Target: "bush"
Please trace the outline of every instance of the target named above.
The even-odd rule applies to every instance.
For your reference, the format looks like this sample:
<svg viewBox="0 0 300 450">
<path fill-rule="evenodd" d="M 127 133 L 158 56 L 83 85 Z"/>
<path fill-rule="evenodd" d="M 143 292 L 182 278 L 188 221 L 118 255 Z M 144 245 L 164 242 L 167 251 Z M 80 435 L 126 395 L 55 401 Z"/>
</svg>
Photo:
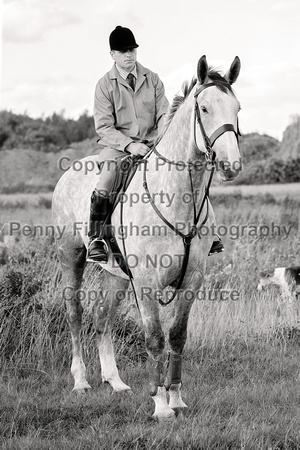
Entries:
<svg viewBox="0 0 300 450">
<path fill-rule="evenodd" d="M 258 161 L 252 162 L 243 166 L 243 170 L 237 179 L 233 184 L 239 185 L 243 184 L 250 185 L 262 184 L 285 183 L 300 182 L 300 158 L 284 160 L 280 159 L 277 157 L 266 158 L 266 161 Z"/>
<path fill-rule="evenodd" d="M 9 111 L 2 111 L 0 114 L 0 149 L 28 148 L 48 152 L 56 152 L 67 147 L 72 143 L 76 142 L 80 142 L 86 139 L 90 139 L 96 136 L 93 117 L 88 115 L 86 111 L 76 120 L 64 118 L 63 113 L 59 114 L 55 113 L 51 116 L 44 119 L 40 118 L 34 119 L 25 114 L 15 114 Z"/>
</svg>

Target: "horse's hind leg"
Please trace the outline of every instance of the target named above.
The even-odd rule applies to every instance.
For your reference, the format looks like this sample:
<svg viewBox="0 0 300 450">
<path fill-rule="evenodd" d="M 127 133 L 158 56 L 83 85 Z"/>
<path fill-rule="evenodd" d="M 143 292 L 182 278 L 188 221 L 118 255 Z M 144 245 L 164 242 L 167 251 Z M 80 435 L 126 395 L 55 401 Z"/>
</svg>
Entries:
<svg viewBox="0 0 300 450">
<path fill-rule="evenodd" d="M 120 301 L 121 294 L 127 291 L 128 286 L 128 282 L 107 272 L 103 272 L 104 280 L 101 281 L 102 286 L 101 291 L 99 290 L 97 299 L 94 305 L 94 322 L 97 338 L 97 343 L 101 367 L 102 381 L 109 383 L 115 392 L 125 391 L 129 391 L 132 389 L 122 381 L 119 374 L 115 359 L 113 345 L 111 336 L 111 332 L 117 307 Z"/>
<path fill-rule="evenodd" d="M 62 277 L 63 295 L 66 306 L 66 312 L 71 334 L 72 344 L 72 357 L 71 372 L 74 378 L 74 386 L 73 390 L 80 394 L 85 392 L 85 390 L 91 388 L 89 384 L 86 380 L 86 369 L 82 357 L 82 353 L 80 339 L 80 333 L 82 321 L 82 313 L 83 309 L 80 300 L 80 295 L 78 295 L 81 285 L 86 259 L 86 249 L 82 241 L 75 242 L 74 237 L 66 233 L 63 238 L 63 241 L 58 243 L 58 257 L 61 263 L 63 279 Z"/>
</svg>

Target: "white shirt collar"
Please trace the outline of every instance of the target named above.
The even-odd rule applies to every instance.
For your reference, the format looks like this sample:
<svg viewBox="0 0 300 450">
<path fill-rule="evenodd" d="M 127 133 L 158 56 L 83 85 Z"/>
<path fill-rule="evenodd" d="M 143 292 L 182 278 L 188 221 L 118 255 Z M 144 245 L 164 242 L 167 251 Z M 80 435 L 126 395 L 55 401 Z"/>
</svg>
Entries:
<svg viewBox="0 0 300 450">
<path fill-rule="evenodd" d="M 137 78 L 137 74 L 136 65 L 134 67 L 130 72 L 128 72 L 122 69 L 116 64 L 116 67 L 121 77 L 122 77 L 125 81 L 129 73 L 132 73 L 135 77 L 136 78 Z"/>
</svg>

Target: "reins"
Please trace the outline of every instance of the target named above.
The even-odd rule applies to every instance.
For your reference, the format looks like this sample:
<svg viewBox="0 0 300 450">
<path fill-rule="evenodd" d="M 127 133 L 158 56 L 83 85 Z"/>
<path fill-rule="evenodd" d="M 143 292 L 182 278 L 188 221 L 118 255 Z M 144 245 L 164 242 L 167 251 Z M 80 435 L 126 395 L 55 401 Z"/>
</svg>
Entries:
<svg viewBox="0 0 300 450">
<path fill-rule="evenodd" d="M 214 169 L 212 170 L 208 184 L 198 214 L 196 212 L 196 205 L 194 192 L 191 171 L 190 166 L 188 170 L 191 186 L 192 199 L 193 199 L 194 216 L 193 225 L 188 233 L 184 234 L 177 228 L 166 219 L 157 207 L 154 202 L 151 196 L 148 186 L 146 176 L 146 168 L 144 168 L 143 176 L 144 176 L 143 182 L 143 186 L 148 196 L 151 205 L 156 213 L 165 224 L 177 235 L 181 237 L 183 242 L 184 248 L 184 256 L 179 277 L 175 281 L 176 283 L 174 291 L 170 299 L 166 302 L 165 302 L 159 298 L 158 301 L 162 306 L 166 306 L 172 302 L 181 286 L 185 275 L 189 259 L 190 249 L 192 239 L 196 236 L 197 232 L 197 225 L 199 221 L 201 213 L 204 207 L 205 201 L 207 205 L 207 211 L 205 217 L 200 226 L 201 227 L 206 223 L 208 216 L 208 195 L 209 187 L 211 182 Z"/>
<path fill-rule="evenodd" d="M 197 234 L 199 219 L 206 203 L 207 209 L 205 217 L 199 226 L 199 230 L 205 224 L 208 218 L 208 214 L 209 208 L 208 204 L 209 198 L 209 192 L 215 168 L 215 162 L 216 154 L 212 147 L 216 140 L 227 131 L 233 131 L 238 141 L 239 130 L 236 132 L 233 124 L 224 124 L 214 131 L 210 138 L 206 134 L 202 121 L 197 99 L 198 95 L 205 89 L 216 85 L 213 83 L 207 83 L 199 88 L 194 95 L 195 100 L 194 117 L 194 144 L 198 151 L 203 152 L 198 146 L 196 136 L 196 125 L 198 124 L 201 132 L 205 147 L 205 159 L 211 162 L 212 168 L 202 201 L 198 213 L 195 197 L 194 187 L 192 177 L 191 162 L 185 163 L 189 174 L 191 189 L 191 194 L 193 202 L 193 224 L 189 232 L 185 234 L 168 221 L 157 207 L 152 197 L 148 186 L 146 173 L 148 160 L 153 152 L 157 158 L 161 159 L 170 164 L 182 166 L 182 162 L 178 162 L 172 161 L 166 158 L 158 152 L 155 144 L 145 158 L 140 159 L 138 163 L 144 163 L 143 180 L 143 186 L 148 196 L 149 201 L 152 207 L 161 220 L 177 235 L 182 238 L 184 249 L 184 257 L 179 276 L 174 281 L 171 285 L 174 287 L 174 291 L 170 299 L 165 302 L 160 298 L 158 300 L 161 306 L 168 306 L 174 299 L 183 282 L 188 264 L 189 259 L 191 242 Z M 138 309 L 138 303 L 132 276 L 130 279 Z M 123 203 L 122 201 L 120 214 L 121 228 L 123 225 Z M 122 237 L 125 260 L 128 268 L 124 236 Z"/>
</svg>

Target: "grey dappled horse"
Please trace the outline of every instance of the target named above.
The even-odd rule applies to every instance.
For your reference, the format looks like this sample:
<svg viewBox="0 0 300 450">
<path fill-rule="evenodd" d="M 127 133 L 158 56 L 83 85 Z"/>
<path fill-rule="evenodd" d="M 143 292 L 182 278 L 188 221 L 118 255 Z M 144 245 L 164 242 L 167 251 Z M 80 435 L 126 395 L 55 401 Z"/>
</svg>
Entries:
<svg viewBox="0 0 300 450">
<path fill-rule="evenodd" d="M 187 407 L 181 397 L 181 372 L 182 354 L 187 335 L 187 323 L 193 300 L 190 293 L 200 291 L 205 271 L 206 259 L 214 238 L 211 232 L 200 237 L 199 228 L 204 225 L 211 230 L 215 217 L 205 189 L 211 180 L 212 166 L 215 165 L 219 178 L 224 181 L 233 180 L 240 171 L 240 156 L 238 142 L 238 119 L 239 103 L 231 87 L 238 77 L 240 69 L 240 59 L 236 57 L 224 77 L 208 66 L 204 55 L 198 62 L 197 76 L 185 90 L 183 97 L 176 96 L 166 121 L 166 128 L 159 142 L 137 171 L 126 192 L 127 199 L 135 199 L 135 203 L 127 201 L 118 204 L 112 216 L 112 225 L 118 230 L 121 219 L 124 229 L 131 230 L 124 241 L 127 256 L 136 262 L 130 266 L 138 305 L 145 333 L 146 347 L 149 360 L 150 393 L 155 403 L 154 416 L 160 419 L 172 417 L 176 411 Z M 81 159 L 82 167 L 94 165 L 94 169 L 89 171 L 69 169 L 59 180 L 53 195 L 53 222 L 64 230 L 62 237 L 57 240 L 58 254 L 63 274 L 62 282 L 68 293 L 65 297 L 67 314 L 72 340 L 72 360 L 71 371 L 75 380 L 74 390 L 81 393 L 90 388 L 81 352 L 80 335 L 82 308 L 79 297 L 76 293 L 80 288 L 86 261 L 86 250 L 88 239 L 84 228 L 75 232 L 74 224 L 87 224 L 89 219 L 90 197 L 98 179 L 97 156 Z M 118 266 L 110 254 L 108 264 L 103 265 L 105 271 L 101 289 L 103 294 L 94 303 L 94 322 L 101 365 L 102 379 L 110 384 L 114 391 L 125 391 L 131 389 L 120 379 L 115 360 L 111 336 L 111 329 L 116 310 L 120 300 L 120 291 L 125 292 L 130 286 L 130 279 Z M 168 338 L 170 351 L 166 370 L 164 347 L 165 339 L 160 320 L 161 292 L 170 285 L 174 286 L 181 274 L 184 276 L 173 303 L 174 315 Z M 185 272 L 181 272 L 187 246 L 189 251 Z M 119 245 L 123 249 L 122 236 L 115 234 Z"/>
</svg>

